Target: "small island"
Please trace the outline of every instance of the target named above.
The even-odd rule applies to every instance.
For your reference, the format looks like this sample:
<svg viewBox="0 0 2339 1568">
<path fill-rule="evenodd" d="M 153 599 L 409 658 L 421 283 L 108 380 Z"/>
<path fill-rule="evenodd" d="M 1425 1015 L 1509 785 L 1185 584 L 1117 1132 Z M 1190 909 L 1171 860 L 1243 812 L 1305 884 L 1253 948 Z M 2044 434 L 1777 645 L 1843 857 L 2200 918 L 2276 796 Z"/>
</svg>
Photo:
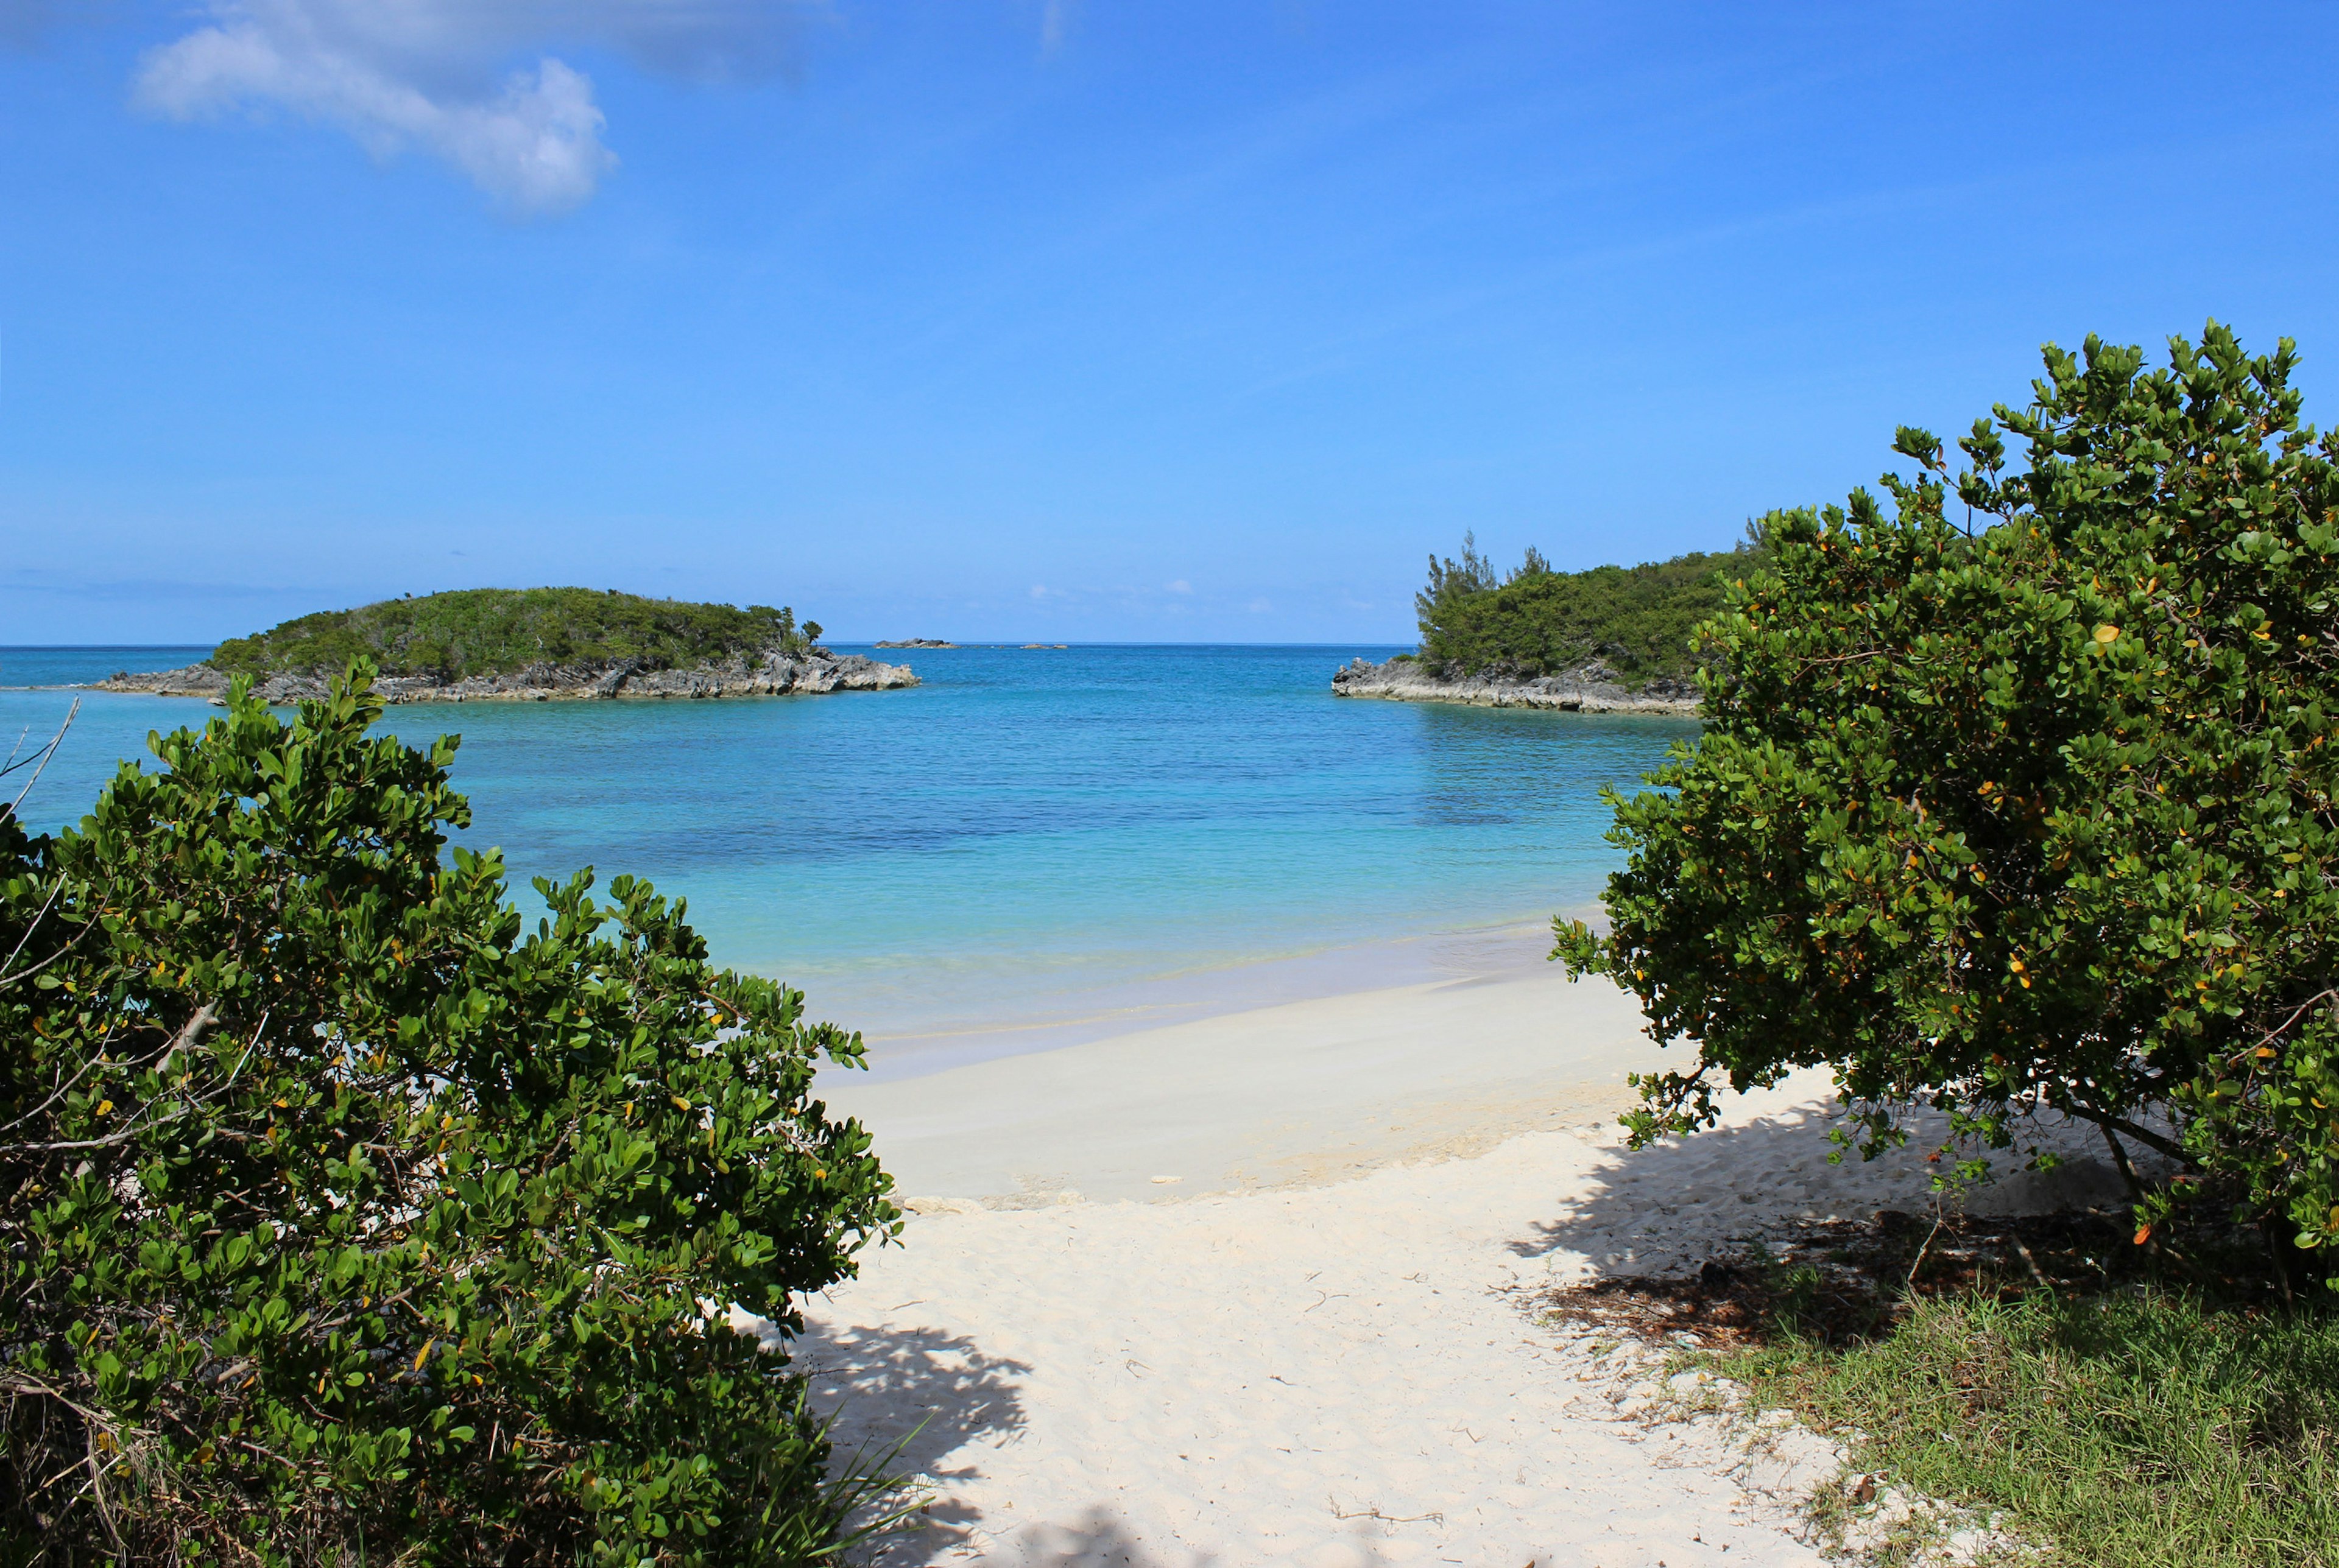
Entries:
<svg viewBox="0 0 2339 1568">
<path fill-rule="evenodd" d="M 954 649 L 961 646 L 948 640 L 926 638 L 911 638 L 899 640 L 880 640 L 873 644 L 874 647 L 889 649 Z"/>
<path fill-rule="evenodd" d="M 1418 653 L 1400 655 L 1377 665 L 1359 657 L 1336 672 L 1332 684 L 1336 695 L 1584 712 L 1694 715 L 1701 702 L 1691 638 L 1695 626 L 1721 606 L 1725 582 L 1752 567 L 1758 558 L 1752 546 L 1732 552 L 1696 553 L 1633 567 L 1604 566 L 1580 572 L 1557 572 L 1532 547 L 1519 567 L 1503 575 L 1466 538 L 1461 559 L 1431 557 L 1428 586 L 1416 596 L 1422 639 Z"/>
<path fill-rule="evenodd" d="M 178 670 L 119 674 L 96 685 L 107 691 L 223 698 L 236 676 L 251 676 L 255 693 L 272 704 L 323 696 L 331 679 L 356 656 L 369 656 L 380 671 L 376 688 L 388 702 L 699 697 L 893 689 L 920 684 L 910 668 L 822 648 L 817 622 L 797 623 L 792 609 L 684 602 L 578 587 L 450 591 L 304 616 L 253 636 L 224 641 L 207 660 Z"/>
</svg>

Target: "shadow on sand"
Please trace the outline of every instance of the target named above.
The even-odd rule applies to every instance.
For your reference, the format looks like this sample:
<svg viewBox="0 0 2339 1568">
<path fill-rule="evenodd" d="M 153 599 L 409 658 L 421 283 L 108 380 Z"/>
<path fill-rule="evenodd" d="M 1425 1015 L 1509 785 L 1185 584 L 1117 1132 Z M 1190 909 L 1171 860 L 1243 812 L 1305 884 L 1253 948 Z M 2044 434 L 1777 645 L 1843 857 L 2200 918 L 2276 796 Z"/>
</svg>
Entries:
<svg viewBox="0 0 2339 1568">
<path fill-rule="evenodd" d="M 1026 1423 L 1017 1386 L 1031 1366 L 984 1352 L 970 1339 L 931 1329 L 876 1331 L 811 1324 L 790 1348 L 796 1366 L 811 1380 L 816 1409 L 837 1413 L 835 1468 L 857 1458 L 893 1474 L 934 1483 L 931 1501 L 913 1521 L 855 1552 L 853 1561 L 893 1568 L 981 1561 L 1014 1563 L 1023 1568 L 1239 1568 L 1238 1563 L 1209 1553 L 1164 1554 L 1141 1545 L 1120 1514 L 1100 1504 L 1070 1522 L 990 1521 L 952 1494 L 952 1483 L 980 1475 L 980 1454 L 1014 1443 Z M 1353 1540 L 1344 1568 L 1378 1568 L 1383 1560 L 1367 1542 Z M 993 1532 L 1012 1528 L 1012 1540 Z"/>
<path fill-rule="evenodd" d="M 1241 1568 L 1245 1559 L 1202 1553 L 1166 1556 L 1140 1543 L 1119 1515 L 1100 1505 L 1091 1508 L 1075 1522 L 1037 1524 L 1020 1535 L 1007 1551 L 996 1557 L 985 1554 L 984 1562 L 1012 1562 L 1020 1568 Z M 927 1531 L 893 1538 L 874 1560 L 888 1568 L 967 1562 L 957 1537 L 945 1539 L 939 1532 Z M 1349 1537 L 1341 1543 L 1347 1551 L 1334 1559 L 1345 1568 L 1384 1568 L 1387 1561 L 1367 1542 Z"/>
<path fill-rule="evenodd" d="M 1509 1245 L 1514 1255 L 1535 1259 L 1563 1251 L 1580 1252 L 1594 1267 L 1654 1275 L 1692 1268 L 1720 1248 L 1762 1235 L 1770 1228 L 1833 1218 L 1867 1220 L 1884 1208 L 1930 1213 L 1938 1200 L 1929 1180 L 1936 1167 L 1924 1159 L 1946 1136 L 1946 1119 L 1929 1110 L 1910 1118 L 1910 1144 L 1870 1163 L 1848 1149 L 1840 1164 L 1829 1165 L 1831 1117 L 1819 1109 L 1801 1109 L 1742 1125 L 1711 1129 L 1635 1150 L 1620 1149 L 1595 1188 Z M 1939 1196 L 1943 1208 L 1980 1217 L 2036 1214 L 2125 1201 L 2126 1189 L 2095 1129 L 2058 1121 L 2025 1130 L 2014 1149 L 1987 1152 L 1993 1178 L 1970 1190 Z M 2034 1141 L 2058 1153 L 2062 1162 L 2051 1170 L 2027 1170 L 2025 1147 Z"/>
<path fill-rule="evenodd" d="M 852 1463 L 935 1484 L 933 1496 L 910 1528 L 885 1535 L 861 1555 L 890 1565 L 940 1561 L 967 1543 L 981 1524 L 977 1513 L 950 1496 L 950 1483 L 980 1474 L 961 1451 L 999 1447 L 1014 1440 L 1026 1423 L 1017 1389 L 1029 1365 L 985 1353 L 971 1340 L 927 1328 L 884 1332 L 812 1324 L 790 1353 L 810 1380 L 816 1409 L 836 1413 L 834 1468 Z"/>
</svg>

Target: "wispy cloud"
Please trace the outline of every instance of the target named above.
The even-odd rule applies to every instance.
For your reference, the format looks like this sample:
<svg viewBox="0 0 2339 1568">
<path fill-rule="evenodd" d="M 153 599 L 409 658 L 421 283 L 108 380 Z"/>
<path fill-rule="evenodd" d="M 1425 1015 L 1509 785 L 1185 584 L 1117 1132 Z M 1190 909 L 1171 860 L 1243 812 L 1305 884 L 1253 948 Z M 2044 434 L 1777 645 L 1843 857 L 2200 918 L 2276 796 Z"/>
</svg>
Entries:
<svg viewBox="0 0 2339 1568">
<path fill-rule="evenodd" d="M 1062 48 L 1072 25 L 1076 14 L 1078 0 L 1044 0 L 1041 23 L 1040 43 L 1042 56 L 1052 56 Z"/>
<path fill-rule="evenodd" d="M 590 197 L 617 160 L 603 140 L 606 122 L 588 77 L 549 51 L 577 45 L 614 49 L 650 70 L 706 81 L 765 75 L 785 64 L 796 24 L 810 6 L 784 0 L 208 0 L 206 24 L 145 55 L 137 76 L 136 99 L 150 110 L 183 120 L 275 106 L 341 128 L 380 158 L 413 147 L 449 162 L 515 213 L 566 211 Z"/>
</svg>

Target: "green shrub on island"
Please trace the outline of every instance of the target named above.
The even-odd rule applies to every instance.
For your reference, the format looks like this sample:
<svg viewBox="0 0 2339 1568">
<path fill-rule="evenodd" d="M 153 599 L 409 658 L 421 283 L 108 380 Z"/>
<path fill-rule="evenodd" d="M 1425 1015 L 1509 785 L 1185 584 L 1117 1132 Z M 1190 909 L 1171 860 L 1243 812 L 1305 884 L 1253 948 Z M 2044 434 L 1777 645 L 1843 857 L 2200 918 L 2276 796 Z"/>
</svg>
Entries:
<svg viewBox="0 0 2339 1568">
<path fill-rule="evenodd" d="M 1695 553 L 1631 567 L 1607 565 L 1582 572 L 1557 572 L 1532 547 L 1520 566 L 1505 576 L 1475 549 L 1475 537 L 1466 536 L 1461 558 L 1431 557 L 1428 585 L 1415 597 L 1421 635 L 1420 662 L 1449 676 L 1498 674 L 1529 678 L 1574 671 L 1599 661 L 1629 690 L 1658 679 L 1687 680 L 1694 672 L 1693 635 L 1698 626 L 1722 607 L 1725 582 L 1753 568 L 1756 557 L 1751 547 L 1725 553 Z"/>
<path fill-rule="evenodd" d="M 1659 1041 L 1696 1041 L 1695 1066 L 1643 1078 L 1636 1141 L 1711 1123 L 1717 1084 L 1765 1085 L 1806 1064 L 1832 1067 L 1863 1154 L 1900 1139 L 1897 1107 L 1929 1101 L 1987 1149 L 2008 1149 L 2022 1112 L 2057 1111 L 2099 1127 L 2125 1170 L 2136 1144 L 2170 1156 L 2180 1174 L 2143 1197 L 2143 1227 L 2187 1192 L 2219 1192 L 2308 1253 L 2339 1239 L 2339 472 L 2334 441 L 2300 424 L 2293 345 L 2254 359 L 2213 321 L 2199 346 L 2174 338 L 2167 369 L 2146 372 L 2142 350 L 2087 340 L 2084 362 L 2050 346 L 2028 409 L 1999 407 L 1959 442 L 1972 467 L 1952 476 L 1934 436 L 1904 427 L 1894 446 L 1919 471 L 1835 508 L 1774 512 L 1760 525 L 1770 556 L 1704 627 L 1704 730 L 1615 810 L 1628 864 L 1607 886 L 1608 932 L 1562 922 L 1556 957 L 1636 992 Z M 2009 471 L 2003 432 L 2025 444 L 2027 466 Z"/>
<path fill-rule="evenodd" d="M 78 829 L 33 837 L 0 811 L 0 1025 L 5 1031 L 0 1297 L 0 1561 L 754 1564 L 827 1560 L 862 1484 L 824 1477 L 828 1443 L 785 1359 L 728 1326 L 731 1303 L 793 1331 L 796 1299 L 854 1273 L 853 1252 L 899 1226 L 866 1133 L 811 1098 L 816 1062 L 860 1063 L 860 1037 L 805 1021 L 800 992 L 712 967 L 681 906 L 622 875 L 597 902 L 588 874 L 536 885 L 550 914 L 525 932 L 498 855 L 447 847 L 470 814 L 448 780 L 451 737 L 426 751 L 366 734 L 381 712 L 361 665 L 286 725 L 239 686 L 224 717 L 149 742 L 167 772 L 124 765 Z"/>
<path fill-rule="evenodd" d="M 301 616 L 253 636 L 222 642 L 207 661 L 227 676 L 335 672 L 363 657 L 386 675 L 453 679 L 511 674 L 544 664 L 604 666 L 632 660 L 649 669 L 677 668 L 808 649 L 822 634 L 817 622 L 797 626 L 792 609 L 691 603 L 578 587 L 458 590 Z"/>
</svg>

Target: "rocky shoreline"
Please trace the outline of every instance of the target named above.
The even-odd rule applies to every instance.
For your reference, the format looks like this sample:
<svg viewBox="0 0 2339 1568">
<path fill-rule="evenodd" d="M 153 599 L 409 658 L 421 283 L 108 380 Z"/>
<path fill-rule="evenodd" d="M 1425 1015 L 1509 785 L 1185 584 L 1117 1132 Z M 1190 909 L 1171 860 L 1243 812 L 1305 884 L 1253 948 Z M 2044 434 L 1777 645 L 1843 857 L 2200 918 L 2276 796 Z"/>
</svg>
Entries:
<svg viewBox="0 0 2339 1568">
<path fill-rule="evenodd" d="M 896 689 L 921 684 L 910 667 L 816 648 L 805 654 L 769 653 L 752 662 L 744 656 L 688 668 L 647 668 L 638 660 L 536 665 L 510 674 L 448 680 L 433 676 L 384 676 L 376 681 L 376 690 L 388 703 L 646 698 L 695 698 Z M 122 672 L 94 685 L 103 691 L 224 699 L 232 678 L 205 663 L 173 670 L 144 673 Z M 279 673 L 254 682 L 254 692 L 269 704 L 282 704 L 325 696 L 334 672 Z"/>
<path fill-rule="evenodd" d="M 1403 701 L 1445 702 L 1498 707 L 1521 707 L 1599 714 L 1639 714 L 1693 716 L 1699 712 L 1700 694 L 1694 684 L 1661 677 L 1637 691 L 1625 688 L 1604 664 L 1597 662 L 1564 674 L 1525 678 L 1492 673 L 1449 678 L 1436 674 L 1410 656 L 1399 656 L 1377 666 L 1359 657 L 1339 669 L 1331 679 L 1335 695 Z"/>
</svg>

